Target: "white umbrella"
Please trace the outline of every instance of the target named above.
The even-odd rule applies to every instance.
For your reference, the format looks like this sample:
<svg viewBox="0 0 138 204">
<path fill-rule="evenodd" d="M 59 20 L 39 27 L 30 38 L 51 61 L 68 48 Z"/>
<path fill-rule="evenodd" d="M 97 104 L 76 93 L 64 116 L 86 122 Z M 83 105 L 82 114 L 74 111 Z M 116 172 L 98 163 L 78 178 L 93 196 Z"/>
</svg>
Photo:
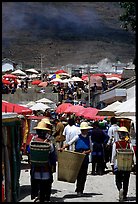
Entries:
<svg viewBox="0 0 138 204">
<path fill-rule="evenodd" d="M 37 103 L 31 107 L 29 108 L 32 110 L 37 110 L 35 111 L 39 110 L 44 111 L 47 109 L 49 109 L 51 108 L 47 105 L 42 103 Z"/>
<path fill-rule="evenodd" d="M 56 82 L 60 82 L 60 83 L 64 80 L 62 80 L 59 78 L 54 78 L 54 79 L 49 82 L 51 83 Z"/>
<path fill-rule="evenodd" d="M 130 99 L 128 99 L 128 100 L 124 102 L 119 106 L 118 107 L 115 113 L 117 116 L 135 116 L 136 114 L 136 104 L 135 97 L 134 97 Z"/>
<path fill-rule="evenodd" d="M 56 103 L 46 98 L 43 98 L 38 100 L 37 99 L 36 103 L 40 103 L 38 102 L 43 103 Z"/>
<path fill-rule="evenodd" d="M 81 78 L 77 77 L 72 77 L 71 80 L 73 81 L 77 81 L 80 82 L 78 81 L 83 81 Z"/>
<path fill-rule="evenodd" d="M 28 108 L 29 107 L 30 107 L 36 104 L 36 102 L 32 101 L 31 101 L 26 104 Z"/>
<path fill-rule="evenodd" d="M 19 75 L 23 76 L 26 76 L 26 73 L 19 69 L 14 71 L 10 74 L 17 75 L 21 76 Z"/>
<path fill-rule="evenodd" d="M 40 73 L 38 71 L 32 68 L 30 69 L 28 69 L 24 71 L 29 72 L 37 74 Z"/>
<path fill-rule="evenodd" d="M 116 108 L 122 104 L 122 103 L 118 101 L 115 101 L 115 102 L 102 109 L 98 111 L 97 115 L 104 116 L 115 116 L 115 111 L 118 109 Z"/>
<path fill-rule="evenodd" d="M 71 79 L 63 79 L 61 83 L 66 83 L 73 82 L 73 80 Z"/>
</svg>

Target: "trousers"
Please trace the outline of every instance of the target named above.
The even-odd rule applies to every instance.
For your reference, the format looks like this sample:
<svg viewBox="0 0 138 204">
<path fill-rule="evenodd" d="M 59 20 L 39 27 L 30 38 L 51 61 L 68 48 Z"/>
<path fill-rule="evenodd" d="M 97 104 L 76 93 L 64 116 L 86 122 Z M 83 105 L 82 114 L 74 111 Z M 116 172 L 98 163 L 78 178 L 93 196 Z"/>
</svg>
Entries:
<svg viewBox="0 0 138 204">
<path fill-rule="evenodd" d="M 115 174 L 115 180 L 117 188 L 119 191 L 122 187 L 123 191 L 123 194 L 125 198 L 127 195 L 129 183 L 130 173 L 130 171 L 116 171 Z"/>
</svg>

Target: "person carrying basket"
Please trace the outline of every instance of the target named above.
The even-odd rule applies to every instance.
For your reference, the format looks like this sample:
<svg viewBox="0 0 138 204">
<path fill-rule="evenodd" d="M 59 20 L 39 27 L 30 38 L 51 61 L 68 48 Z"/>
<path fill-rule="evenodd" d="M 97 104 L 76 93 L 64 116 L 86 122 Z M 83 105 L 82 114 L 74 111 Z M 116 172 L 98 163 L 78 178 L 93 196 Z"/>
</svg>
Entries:
<svg viewBox="0 0 138 204">
<path fill-rule="evenodd" d="M 51 140 L 49 135 L 50 129 L 47 127 L 45 122 L 41 120 L 35 128 L 37 135 L 35 135 L 32 139 L 30 143 L 30 154 L 31 168 L 30 172 L 31 178 L 31 199 L 35 199 L 34 202 L 41 201 L 39 202 L 50 201 L 51 191 L 53 180 L 53 174 L 56 170 L 56 165 L 57 157 L 55 147 Z"/>
<path fill-rule="evenodd" d="M 136 164 L 136 160 L 133 147 L 129 139 L 129 133 L 126 127 L 123 126 L 118 129 L 119 136 L 119 140 L 113 143 L 112 153 L 111 162 L 111 167 L 112 165 L 113 172 L 115 175 L 115 180 L 117 188 L 119 192 L 119 201 L 127 200 L 128 187 L 129 185 L 130 173 L 132 169 L 132 166 Z"/>
</svg>

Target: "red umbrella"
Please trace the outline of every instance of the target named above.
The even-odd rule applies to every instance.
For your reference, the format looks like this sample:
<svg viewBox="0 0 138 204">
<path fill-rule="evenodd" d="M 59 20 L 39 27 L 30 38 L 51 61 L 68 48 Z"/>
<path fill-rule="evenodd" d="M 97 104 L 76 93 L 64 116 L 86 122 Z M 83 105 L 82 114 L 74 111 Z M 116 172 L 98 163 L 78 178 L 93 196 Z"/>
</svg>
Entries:
<svg viewBox="0 0 138 204">
<path fill-rule="evenodd" d="M 96 114 L 98 113 L 99 109 L 94 108 L 90 107 L 86 108 L 86 109 L 84 113 L 83 112 L 81 116 L 82 116 L 87 119 L 96 120 L 103 120 L 104 118 L 104 116 L 100 116 L 100 118 L 98 115 L 98 118 Z"/>
<path fill-rule="evenodd" d="M 83 106 L 79 105 L 74 105 L 69 107 L 63 112 L 66 113 L 76 113 L 76 114 L 80 112 L 80 111 L 84 111 L 85 109 Z"/>
<path fill-rule="evenodd" d="M 2 76 L 4 77 L 2 78 L 7 78 L 16 79 L 18 77 L 12 74 L 6 74 Z"/>
<path fill-rule="evenodd" d="M 33 82 L 32 80 L 32 85 L 37 85 L 41 83 L 43 81 L 39 80 L 34 80 Z"/>
<path fill-rule="evenodd" d="M 64 70 L 59 70 L 55 72 L 55 74 L 64 73 L 68 73 Z"/>
<path fill-rule="evenodd" d="M 32 110 L 23 106 L 16 104 L 11 103 L 4 101 L 2 101 L 2 112 L 13 112 L 24 115 L 31 114 L 32 114 Z"/>
<path fill-rule="evenodd" d="M 46 87 L 48 84 L 48 82 L 42 82 L 37 85 L 40 87 Z"/>
<path fill-rule="evenodd" d="M 81 110 L 77 113 L 75 114 L 78 116 L 84 116 L 88 114 L 91 114 L 89 115 L 93 114 L 94 114 L 94 115 L 98 112 L 96 108 L 88 107 L 86 108 L 85 108 Z"/>
<path fill-rule="evenodd" d="M 70 103 L 63 103 L 56 108 L 56 113 L 61 114 L 59 113 L 64 113 L 64 111 L 70 106 L 74 106 Z"/>
<path fill-rule="evenodd" d="M 11 83 L 11 82 L 5 79 L 2 79 L 2 83 L 8 85 L 12 84 Z"/>
</svg>

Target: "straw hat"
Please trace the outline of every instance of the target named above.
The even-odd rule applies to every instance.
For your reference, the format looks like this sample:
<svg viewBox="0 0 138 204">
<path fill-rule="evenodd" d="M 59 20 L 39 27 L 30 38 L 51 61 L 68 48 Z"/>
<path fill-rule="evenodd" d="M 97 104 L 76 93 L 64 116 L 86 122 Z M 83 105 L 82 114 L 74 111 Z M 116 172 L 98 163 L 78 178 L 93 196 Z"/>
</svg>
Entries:
<svg viewBox="0 0 138 204">
<path fill-rule="evenodd" d="M 125 132 L 129 133 L 128 132 L 128 131 L 126 127 L 123 126 L 119 128 L 118 131 Z"/>
<path fill-rule="evenodd" d="M 50 129 L 46 127 L 46 123 L 45 122 L 41 120 L 37 125 L 37 126 L 33 128 L 36 129 L 47 130 L 51 130 Z"/>
<path fill-rule="evenodd" d="M 87 124 L 89 123 L 85 122 L 81 122 L 80 127 L 81 130 L 85 129 L 83 130 L 87 129 L 91 129 L 92 127 Z"/>
<path fill-rule="evenodd" d="M 47 118 L 43 118 L 41 121 L 45 122 L 46 124 L 53 125 L 49 122 L 51 121 Z"/>
</svg>

